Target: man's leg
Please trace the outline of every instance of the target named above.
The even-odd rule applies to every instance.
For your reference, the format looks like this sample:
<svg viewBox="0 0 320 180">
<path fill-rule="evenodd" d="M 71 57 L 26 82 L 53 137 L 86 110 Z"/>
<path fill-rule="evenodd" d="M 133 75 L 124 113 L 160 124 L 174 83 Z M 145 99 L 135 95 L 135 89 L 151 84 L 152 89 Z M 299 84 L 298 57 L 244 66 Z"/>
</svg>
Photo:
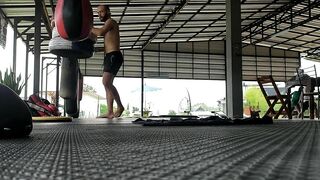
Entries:
<svg viewBox="0 0 320 180">
<path fill-rule="evenodd" d="M 111 88 L 112 92 L 113 99 L 116 101 L 117 105 L 117 109 L 114 115 L 116 117 L 120 117 L 123 111 L 124 111 L 124 107 L 123 106 L 118 92 L 115 86 L 112 84 Z"/>
<path fill-rule="evenodd" d="M 112 92 L 112 86 L 113 86 L 112 84 L 114 77 L 111 73 L 107 72 L 104 72 L 103 75 L 103 84 L 106 91 L 106 95 L 107 101 L 108 111 L 106 115 L 106 116 L 108 119 L 112 119 L 114 117 L 113 108 L 113 104 L 114 98 Z"/>
<path fill-rule="evenodd" d="M 119 94 L 115 86 L 113 85 L 114 75 L 108 72 L 104 72 L 103 77 L 103 83 L 106 91 L 107 99 L 108 110 L 107 117 L 110 118 L 116 117 L 120 117 L 122 113 L 124 110 Z M 114 114 L 113 111 L 113 100 L 115 100 L 117 104 L 117 110 Z"/>
</svg>

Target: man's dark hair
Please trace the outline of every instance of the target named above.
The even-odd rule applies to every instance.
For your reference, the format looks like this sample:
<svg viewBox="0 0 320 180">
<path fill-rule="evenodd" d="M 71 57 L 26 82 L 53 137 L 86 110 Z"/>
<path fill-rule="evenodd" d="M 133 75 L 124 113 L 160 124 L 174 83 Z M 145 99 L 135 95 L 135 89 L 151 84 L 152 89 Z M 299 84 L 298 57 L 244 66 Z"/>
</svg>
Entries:
<svg viewBox="0 0 320 180">
<path fill-rule="evenodd" d="M 109 11 L 107 12 L 110 12 L 110 9 L 108 5 L 104 5 L 105 9 Z"/>
</svg>

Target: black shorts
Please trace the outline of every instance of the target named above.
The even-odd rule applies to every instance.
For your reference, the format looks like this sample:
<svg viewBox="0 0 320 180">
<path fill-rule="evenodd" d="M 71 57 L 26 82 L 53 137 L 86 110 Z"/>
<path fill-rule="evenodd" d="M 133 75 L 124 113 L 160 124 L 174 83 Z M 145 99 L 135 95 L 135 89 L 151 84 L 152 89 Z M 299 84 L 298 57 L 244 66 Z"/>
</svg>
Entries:
<svg viewBox="0 0 320 180">
<path fill-rule="evenodd" d="M 115 77 L 118 72 L 123 62 L 123 57 L 121 52 L 119 51 L 114 51 L 109 53 L 108 52 L 105 56 L 104 61 L 104 67 L 103 71 L 105 72 L 109 72 L 113 74 Z"/>
</svg>

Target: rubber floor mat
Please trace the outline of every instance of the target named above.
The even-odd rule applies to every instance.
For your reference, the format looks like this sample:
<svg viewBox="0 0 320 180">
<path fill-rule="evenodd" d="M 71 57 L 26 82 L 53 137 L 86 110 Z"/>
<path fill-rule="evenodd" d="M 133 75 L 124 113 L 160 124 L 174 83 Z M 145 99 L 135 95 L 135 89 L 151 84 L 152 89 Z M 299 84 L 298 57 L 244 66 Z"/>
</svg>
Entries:
<svg viewBox="0 0 320 180">
<path fill-rule="evenodd" d="M 34 129 L 29 138 L 13 139 L 0 139 L 0 179 L 176 179 L 202 179 L 264 179 L 268 180 L 281 179 L 306 179 L 315 180 L 320 178 L 320 121 L 293 121 L 291 122 L 278 122 L 268 125 L 209 126 L 147 127 L 131 124 L 117 125 L 69 123 L 34 123 Z"/>
</svg>

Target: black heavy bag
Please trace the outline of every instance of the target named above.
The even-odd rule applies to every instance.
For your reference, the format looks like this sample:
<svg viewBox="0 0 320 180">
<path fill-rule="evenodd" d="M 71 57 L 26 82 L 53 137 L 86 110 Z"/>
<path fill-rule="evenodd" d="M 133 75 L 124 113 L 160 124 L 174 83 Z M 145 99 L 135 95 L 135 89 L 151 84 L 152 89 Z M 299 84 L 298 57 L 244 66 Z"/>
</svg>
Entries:
<svg viewBox="0 0 320 180">
<path fill-rule="evenodd" d="M 79 66 L 77 59 L 67 58 L 62 58 L 61 74 L 60 89 L 60 97 L 61 97 L 65 99 L 76 99 L 77 97 L 78 76 Z"/>
<path fill-rule="evenodd" d="M 33 127 L 32 124 L 32 117 L 27 105 L 25 103 L 15 92 L 8 87 L 2 84 L 0 84 L 0 136 L 3 134 L 12 134 L 18 136 L 28 136 L 31 132 Z"/>
<path fill-rule="evenodd" d="M 58 31 L 61 37 L 68 40 L 75 41 L 81 40 L 87 38 L 93 26 L 93 14 L 91 5 L 89 0 L 58 0 L 56 7 L 55 16 L 55 23 Z"/>
</svg>

